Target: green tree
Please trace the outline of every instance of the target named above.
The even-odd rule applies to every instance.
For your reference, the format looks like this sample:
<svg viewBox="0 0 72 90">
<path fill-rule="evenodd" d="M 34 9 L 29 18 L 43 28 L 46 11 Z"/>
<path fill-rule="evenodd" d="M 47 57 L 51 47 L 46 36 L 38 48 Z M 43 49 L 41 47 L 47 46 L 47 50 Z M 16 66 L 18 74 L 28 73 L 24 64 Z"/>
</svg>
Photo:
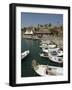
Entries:
<svg viewBox="0 0 72 90">
<path fill-rule="evenodd" d="M 51 27 L 52 25 L 50 22 L 48 26 Z"/>
<path fill-rule="evenodd" d="M 61 24 L 60 29 L 63 30 L 63 25 L 62 26 Z"/>
</svg>

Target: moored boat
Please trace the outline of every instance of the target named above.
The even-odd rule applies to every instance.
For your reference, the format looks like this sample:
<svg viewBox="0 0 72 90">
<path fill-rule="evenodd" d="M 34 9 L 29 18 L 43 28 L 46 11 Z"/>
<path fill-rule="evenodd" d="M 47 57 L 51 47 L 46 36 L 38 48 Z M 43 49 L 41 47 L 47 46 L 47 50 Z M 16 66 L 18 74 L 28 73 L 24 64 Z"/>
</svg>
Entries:
<svg viewBox="0 0 72 90">
<path fill-rule="evenodd" d="M 49 46 L 47 44 L 44 44 L 40 45 L 40 48 L 47 48 Z"/>
<path fill-rule="evenodd" d="M 47 40 L 41 40 L 41 43 L 39 44 L 48 44 L 52 42 L 48 40 Z"/>
<path fill-rule="evenodd" d="M 49 43 L 48 48 L 56 48 L 58 46 L 55 44 L 50 44 Z"/>
<path fill-rule="evenodd" d="M 43 52 L 43 53 L 40 54 L 41 57 L 48 58 L 48 53 Z"/>
<path fill-rule="evenodd" d="M 46 57 L 49 58 L 51 61 L 59 63 L 63 63 L 63 51 L 59 49 L 61 48 L 56 48 L 52 49 L 43 48 L 42 51 L 43 49 L 43 53 L 39 55 L 42 57 Z M 47 53 L 47 56 L 45 56 L 44 52 L 45 53 Z"/>
<path fill-rule="evenodd" d="M 63 50 L 62 50 L 59 48 L 52 48 L 54 49 L 50 48 L 42 48 L 43 52 L 50 53 L 54 56 L 63 56 Z"/>
<path fill-rule="evenodd" d="M 48 42 L 50 41 L 42 41 L 45 43 L 41 43 L 40 47 L 43 48 L 56 48 L 58 46 L 52 41 Z"/>
<path fill-rule="evenodd" d="M 29 50 L 26 51 L 21 53 L 21 59 L 25 58 L 30 52 Z"/>
<path fill-rule="evenodd" d="M 42 51 L 48 53 L 48 48 L 42 48 Z"/>
<path fill-rule="evenodd" d="M 50 60 L 54 62 L 61 63 L 63 63 L 63 57 L 57 56 L 56 54 L 56 56 L 51 54 L 50 52 L 48 55 Z"/>
<path fill-rule="evenodd" d="M 56 48 L 52 49 L 48 49 L 48 53 L 49 51 L 54 57 L 54 55 L 57 56 L 63 56 L 63 50 L 59 48 Z"/>
<path fill-rule="evenodd" d="M 41 76 L 54 76 L 63 75 L 63 68 L 59 67 L 52 66 L 46 65 L 37 65 L 34 69 L 35 72 Z"/>
</svg>

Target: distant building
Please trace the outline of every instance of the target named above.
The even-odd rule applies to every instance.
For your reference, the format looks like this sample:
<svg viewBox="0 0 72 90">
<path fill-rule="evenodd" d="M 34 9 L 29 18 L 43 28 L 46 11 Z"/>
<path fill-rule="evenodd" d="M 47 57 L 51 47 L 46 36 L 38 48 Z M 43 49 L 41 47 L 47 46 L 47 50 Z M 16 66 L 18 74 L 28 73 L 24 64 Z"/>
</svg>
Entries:
<svg viewBox="0 0 72 90">
<path fill-rule="evenodd" d="M 39 27 L 41 28 L 35 27 L 27 27 L 25 31 L 22 32 L 22 36 L 25 38 L 31 38 L 36 39 L 44 37 L 47 37 L 51 35 L 55 35 L 62 36 L 63 34 L 63 30 L 59 27 L 52 26 L 52 27 L 47 28 L 49 27 Z"/>
<path fill-rule="evenodd" d="M 51 33 L 48 29 L 42 28 L 40 29 L 38 30 L 40 31 L 35 31 L 34 34 L 35 35 L 39 37 L 40 38 L 44 36 L 52 35 L 51 34 Z"/>
<path fill-rule="evenodd" d="M 32 35 L 33 35 L 33 31 L 31 30 L 25 30 L 27 31 L 23 34 Z"/>
<path fill-rule="evenodd" d="M 25 32 L 23 33 L 23 37 L 26 38 L 32 38 L 33 34 L 34 34 L 32 29 L 31 28 L 27 28 Z"/>
<path fill-rule="evenodd" d="M 51 32 L 47 29 L 39 29 L 41 30 L 34 32 L 37 34 L 50 34 Z"/>
</svg>

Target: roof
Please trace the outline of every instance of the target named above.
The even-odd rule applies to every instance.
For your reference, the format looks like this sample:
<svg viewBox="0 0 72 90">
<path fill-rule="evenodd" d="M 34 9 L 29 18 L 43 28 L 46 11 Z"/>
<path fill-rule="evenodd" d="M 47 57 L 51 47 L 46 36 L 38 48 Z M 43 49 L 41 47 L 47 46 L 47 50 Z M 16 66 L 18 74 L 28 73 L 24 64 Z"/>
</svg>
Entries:
<svg viewBox="0 0 72 90">
<path fill-rule="evenodd" d="M 25 30 L 27 31 L 23 34 L 33 34 L 33 31 L 31 30 Z"/>
</svg>

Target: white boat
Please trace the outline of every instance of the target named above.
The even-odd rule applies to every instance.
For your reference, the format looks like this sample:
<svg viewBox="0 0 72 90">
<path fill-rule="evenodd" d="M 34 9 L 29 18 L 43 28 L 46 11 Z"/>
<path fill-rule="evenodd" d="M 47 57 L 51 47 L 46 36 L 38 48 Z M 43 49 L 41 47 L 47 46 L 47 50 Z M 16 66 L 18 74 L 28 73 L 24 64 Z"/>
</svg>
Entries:
<svg viewBox="0 0 72 90">
<path fill-rule="evenodd" d="M 53 49 L 48 49 L 48 54 L 49 52 L 53 55 L 58 56 L 63 56 L 63 50 L 59 48 L 55 48 Z"/>
<path fill-rule="evenodd" d="M 63 68 L 59 67 L 52 66 L 46 65 L 36 65 L 38 66 L 34 67 L 34 70 L 38 75 L 43 76 L 56 76 L 63 75 Z"/>
<path fill-rule="evenodd" d="M 48 53 L 48 48 L 42 48 L 42 51 Z"/>
<path fill-rule="evenodd" d="M 48 48 L 50 49 L 46 48 L 42 48 L 43 52 L 50 53 L 54 56 L 63 56 L 63 50 L 62 50 L 59 48 L 52 48 L 54 49 L 50 48 L 52 49 Z"/>
<path fill-rule="evenodd" d="M 54 54 L 54 56 L 49 53 L 47 54 L 41 53 L 40 56 L 42 57 L 49 58 L 51 61 L 59 63 L 63 63 L 63 57 L 57 56 L 58 55 L 55 56 Z"/>
<path fill-rule="evenodd" d="M 44 44 L 40 45 L 40 48 L 47 48 L 49 46 L 47 44 Z"/>
<path fill-rule="evenodd" d="M 58 46 L 52 41 L 42 41 L 41 45 L 39 46 L 42 48 L 56 48 Z"/>
<path fill-rule="evenodd" d="M 56 52 L 60 49 L 58 48 L 48 48 L 48 50 L 49 52 L 56 51 Z"/>
<path fill-rule="evenodd" d="M 54 49 L 50 48 L 52 49 L 48 48 L 50 49 L 46 48 L 42 48 L 42 51 L 47 53 L 51 52 L 55 53 L 54 52 L 58 53 L 57 52 L 59 48 L 52 48 Z"/>
<path fill-rule="evenodd" d="M 46 45 L 48 44 L 43 44 L 39 46 L 41 47 L 39 48 L 51 48 L 52 49 L 57 47 L 57 45 L 56 44 L 52 44 Z"/>
<path fill-rule="evenodd" d="M 63 63 L 63 57 L 58 56 L 56 55 L 57 56 L 50 54 L 52 53 L 48 53 L 49 59 L 54 62 L 61 63 Z"/>
<path fill-rule="evenodd" d="M 52 44 L 50 45 L 55 44 L 55 42 L 48 40 L 41 40 L 41 43 L 39 44 L 49 44 L 47 45 Z"/>
<path fill-rule="evenodd" d="M 48 53 L 44 53 L 44 52 L 39 55 L 42 57 L 48 58 Z"/>
<path fill-rule="evenodd" d="M 21 59 L 25 58 L 30 52 L 28 49 L 27 51 L 26 51 L 22 53 L 21 54 Z"/>
<path fill-rule="evenodd" d="M 58 46 L 55 44 L 50 44 L 49 43 L 48 48 L 56 48 Z"/>
</svg>

